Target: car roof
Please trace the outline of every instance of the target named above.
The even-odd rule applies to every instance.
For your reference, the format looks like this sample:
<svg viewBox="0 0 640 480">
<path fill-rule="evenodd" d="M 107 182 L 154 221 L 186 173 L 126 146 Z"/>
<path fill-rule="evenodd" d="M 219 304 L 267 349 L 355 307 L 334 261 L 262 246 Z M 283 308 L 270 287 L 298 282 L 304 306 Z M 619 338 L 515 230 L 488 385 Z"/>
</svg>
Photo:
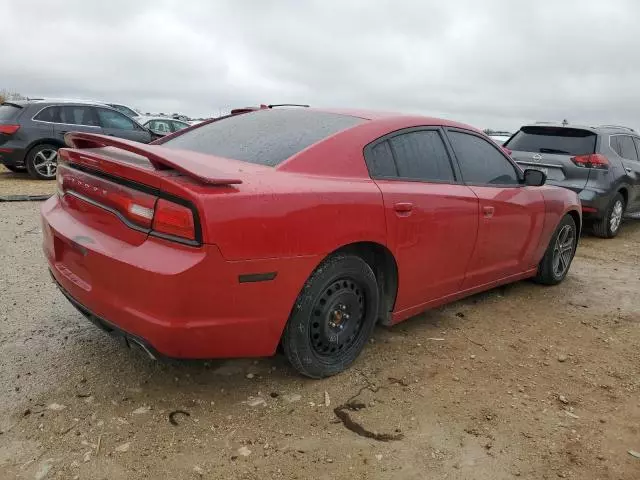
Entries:
<svg viewBox="0 0 640 480">
<path fill-rule="evenodd" d="M 83 105 L 98 106 L 108 108 L 112 108 L 108 104 L 94 101 L 87 100 L 71 99 L 61 99 L 41 98 L 43 99 L 37 98 L 39 99 L 31 99 L 14 101 L 6 102 L 25 107 L 31 105 L 49 106 L 54 105 Z"/>
<path fill-rule="evenodd" d="M 351 116 L 371 121 L 382 121 L 401 124 L 404 123 L 408 125 L 434 125 L 471 130 L 477 132 L 481 132 L 477 128 L 463 123 L 440 118 L 418 115 L 411 115 L 403 113 L 371 110 L 355 109 L 347 109 L 313 108 L 312 110 L 320 111 L 342 115 Z"/>
<path fill-rule="evenodd" d="M 557 128 L 578 129 L 590 131 L 596 134 L 618 134 L 623 133 L 638 134 L 633 128 L 619 125 L 591 125 L 571 124 L 556 122 L 537 122 L 524 125 L 519 129 L 525 128 L 536 127 L 542 128 L 547 127 Z"/>
</svg>

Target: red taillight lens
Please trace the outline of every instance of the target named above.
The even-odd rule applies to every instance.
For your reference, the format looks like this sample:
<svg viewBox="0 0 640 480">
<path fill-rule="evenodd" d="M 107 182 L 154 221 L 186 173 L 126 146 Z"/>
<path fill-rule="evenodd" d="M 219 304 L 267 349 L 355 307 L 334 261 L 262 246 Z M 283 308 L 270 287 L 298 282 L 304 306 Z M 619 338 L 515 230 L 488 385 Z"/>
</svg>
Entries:
<svg viewBox="0 0 640 480">
<path fill-rule="evenodd" d="M 164 199 L 158 199 L 155 210 L 152 228 L 154 232 L 170 235 L 190 240 L 195 240 L 195 225 L 193 213 L 190 208 L 175 203 Z"/>
<path fill-rule="evenodd" d="M 603 169 L 608 169 L 609 165 L 608 159 L 604 155 L 600 154 L 590 154 L 588 155 L 583 155 L 572 157 L 571 159 L 574 164 L 578 166 L 586 168 Z"/>
<path fill-rule="evenodd" d="M 15 133 L 20 129 L 20 125 L 0 125 L 0 134 L 2 134 L 11 135 Z"/>
<path fill-rule="evenodd" d="M 60 196 L 68 192 L 95 202 L 120 214 L 128 221 L 140 227 L 147 229 L 151 228 L 154 212 L 154 208 L 157 197 L 89 174 L 75 169 L 71 169 L 62 163 L 59 163 L 57 172 L 58 192 Z"/>
</svg>

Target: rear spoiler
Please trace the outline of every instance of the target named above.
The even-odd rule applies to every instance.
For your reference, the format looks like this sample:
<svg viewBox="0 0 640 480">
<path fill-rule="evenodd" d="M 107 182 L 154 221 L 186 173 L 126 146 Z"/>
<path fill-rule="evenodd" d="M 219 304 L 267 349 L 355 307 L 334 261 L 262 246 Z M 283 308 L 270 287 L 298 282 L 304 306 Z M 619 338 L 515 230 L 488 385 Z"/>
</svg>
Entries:
<svg viewBox="0 0 640 480">
<path fill-rule="evenodd" d="M 228 176 L 209 165 L 196 161 L 188 161 L 183 157 L 180 162 L 175 161 L 168 155 L 163 155 L 163 150 L 167 151 L 166 147 L 154 146 L 104 135 L 79 132 L 71 132 L 64 135 L 66 145 L 72 148 L 81 149 L 112 147 L 146 157 L 156 170 L 176 170 L 203 183 L 213 185 L 221 185 L 242 184 L 241 179 Z"/>
</svg>

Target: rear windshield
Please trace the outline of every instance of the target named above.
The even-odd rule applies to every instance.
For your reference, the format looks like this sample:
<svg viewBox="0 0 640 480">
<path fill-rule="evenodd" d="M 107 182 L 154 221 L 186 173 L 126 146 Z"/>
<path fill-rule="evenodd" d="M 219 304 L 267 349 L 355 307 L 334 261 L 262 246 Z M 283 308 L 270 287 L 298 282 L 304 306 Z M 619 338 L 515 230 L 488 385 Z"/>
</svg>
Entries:
<svg viewBox="0 0 640 480">
<path fill-rule="evenodd" d="M 554 154 L 578 155 L 591 154 L 595 152 L 596 138 L 596 134 L 587 130 L 569 128 L 549 127 L 523 127 L 512 139 L 505 144 L 510 150 Z"/>
<path fill-rule="evenodd" d="M 10 104 L 2 104 L 0 107 L 0 122 L 7 121 L 13 119 L 21 109 L 20 107 Z"/>
<path fill-rule="evenodd" d="M 189 150 L 267 166 L 275 166 L 309 146 L 338 132 L 364 122 L 361 118 L 303 109 L 269 109 L 233 116 L 196 128 L 163 143 L 166 147 Z"/>
</svg>

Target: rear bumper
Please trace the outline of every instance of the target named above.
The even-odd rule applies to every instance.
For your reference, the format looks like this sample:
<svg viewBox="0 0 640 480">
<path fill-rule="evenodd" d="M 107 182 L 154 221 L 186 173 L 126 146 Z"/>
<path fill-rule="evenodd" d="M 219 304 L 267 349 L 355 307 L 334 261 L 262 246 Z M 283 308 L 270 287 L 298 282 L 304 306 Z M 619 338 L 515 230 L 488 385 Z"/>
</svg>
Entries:
<svg viewBox="0 0 640 480">
<path fill-rule="evenodd" d="M 611 194 L 609 191 L 590 188 L 585 188 L 579 192 L 579 196 L 583 209 L 584 220 L 599 218 L 605 215 L 611 199 Z"/>
<path fill-rule="evenodd" d="M 55 195 L 42 205 L 43 249 L 52 274 L 62 291 L 80 311 L 103 327 L 118 331 L 154 354 L 168 357 L 197 359 L 272 355 L 276 349 L 293 304 L 304 282 L 319 260 L 316 256 L 230 262 L 225 260 L 216 246 L 188 247 L 150 236 L 138 246 L 124 242 L 86 225 L 61 205 Z M 276 271 L 275 279 L 242 283 L 239 277 Z"/>
<path fill-rule="evenodd" d="M 24 149 L 7 147 L 3 145 L 4 146 L 0 146 L 0 164 L 12 166 L 25 167 L 25 158 L 26 152 Z"/>
</svg>

